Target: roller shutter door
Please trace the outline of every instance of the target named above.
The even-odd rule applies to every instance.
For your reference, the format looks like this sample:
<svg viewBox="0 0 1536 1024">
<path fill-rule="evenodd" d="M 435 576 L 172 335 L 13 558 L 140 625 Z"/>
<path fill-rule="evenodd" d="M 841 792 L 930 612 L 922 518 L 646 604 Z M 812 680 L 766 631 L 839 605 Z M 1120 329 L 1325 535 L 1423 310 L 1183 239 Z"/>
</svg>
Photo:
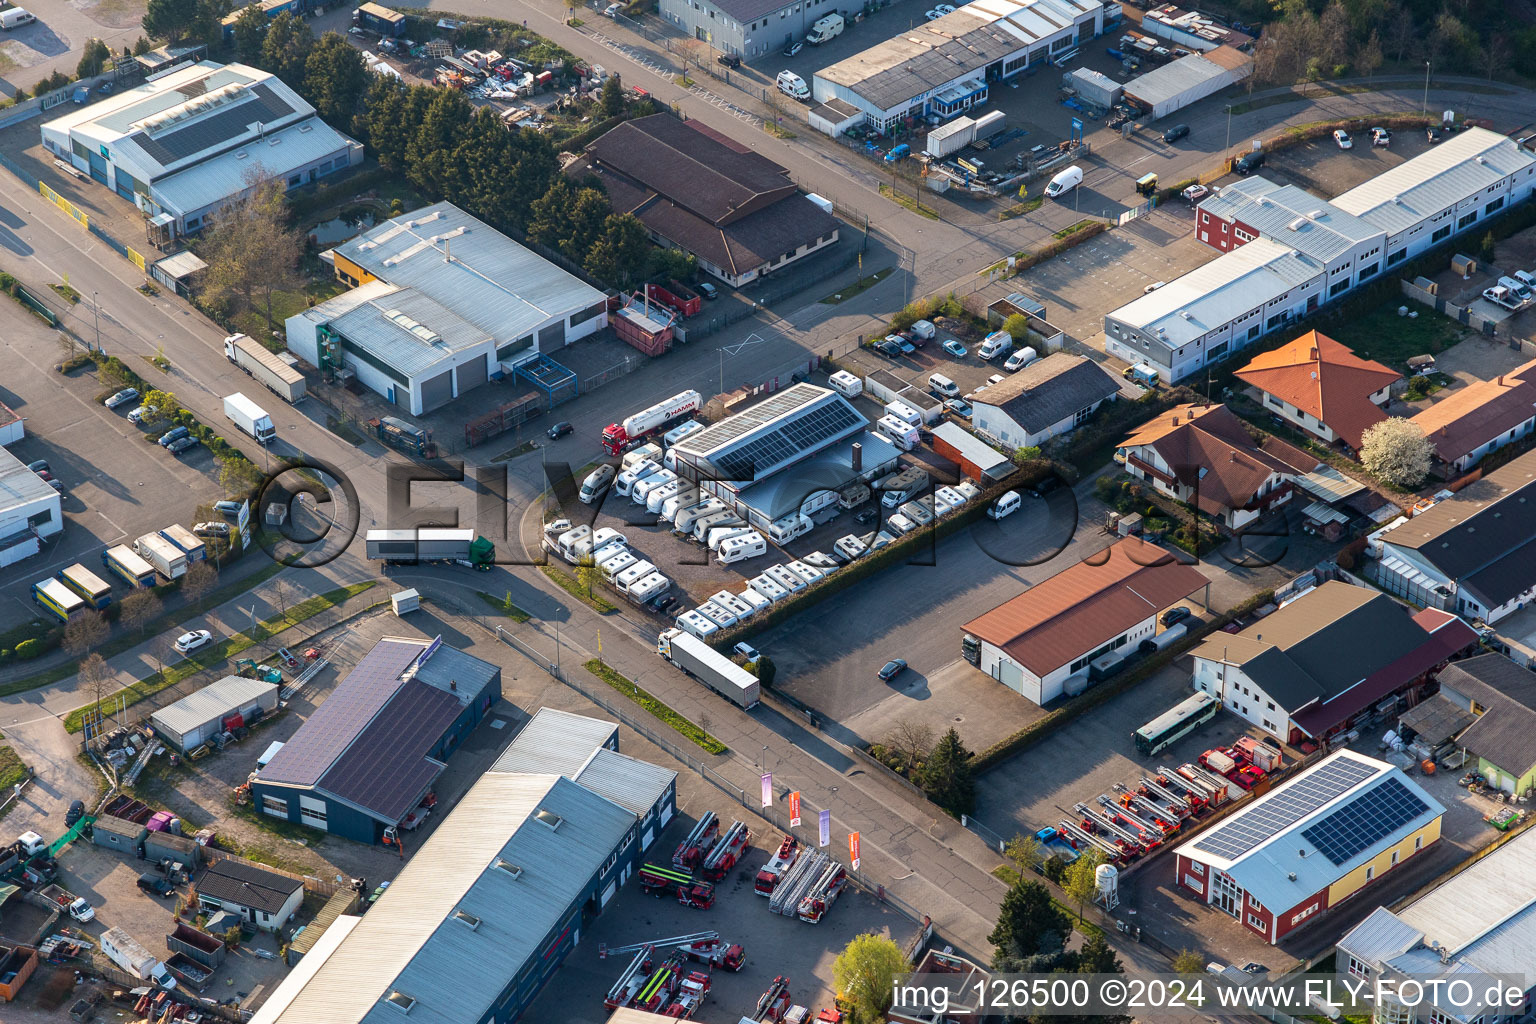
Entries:
<svg viewBox="0 0 1536 1024">
<path fill-rule="evenodd" d="M 459 365 L 456 370 L 458 385 L 458 393 L 460 397 L 470 390 L 486 383 L 487 377 L 486 361 L 483 356 L 464 364 Z"/>
<path fill-rule="evenodd" d="M 449 370 L 422 382 L 420 389 L 423 413 L 429 412 L 446 404 L 452 400 L 452 371 Z"/>
<path fill-rule="evenodd" d="M 541 353 L 547 353 L 557 351 L 565 345 L 565 322 L 561 320 L 542 329 L 538 335 L 538 348 Z"/>
</svg>

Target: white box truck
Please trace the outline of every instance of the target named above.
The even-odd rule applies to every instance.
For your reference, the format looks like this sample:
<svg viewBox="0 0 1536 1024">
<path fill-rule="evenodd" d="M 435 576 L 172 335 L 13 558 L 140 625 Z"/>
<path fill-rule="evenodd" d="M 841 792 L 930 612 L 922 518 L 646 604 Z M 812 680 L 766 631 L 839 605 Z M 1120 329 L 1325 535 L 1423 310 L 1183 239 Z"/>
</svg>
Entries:
<svg viewBox="0 0 1536 1024">
<path fill-rule="evenodd" d="M 744 708 L 752 708 L 759 702 L 760 690 L 757 678 L 710 647 L 702 640 L 680 629 L 662 631 L 658 637 L 658 654 L 707 686 Z"/>
<path fill-rule="evenodd" d="M 819 45 L 827 42 L 841 34 L 844 28 L 844 20 L 839 14 L 833 13 L 818 19 L 813 25 L 807 37 L 807 42 L 813 45 Z"/>
<path fill-rule="evenodd" d="M 101 936 L 100 946 L 103 953 L 126 972 L 140 979 L 154 982 L 167 989 L 174 989 L 177 985 L 165 965 L 146 948 L 122 929 L 114 927 L 106 930 Z"/>
<path fill-rule="evenodd" d="M 225 416 L 241 430 L 265 446 L 275 438 L 275 429 L 269 415 L 252 401 L 240 392 L 223 398 Z"/>
<path fill-rule="evenodd" d="M 290 404 L 302 399 L 306 392 L 305 377 L 279 355 L 272 352 L 244 333 L 227 336 L 224 343 L 226 357 L 249 375 Z"/>
<path fill-rule="evenodd" d="M 157 533 L 151 533 L 142 536 L 135 541 L 134 550 L 168 580 L 173 580 L 185 575 L 187 568 L 187 556 L 183 551 L 171 542 Z"/>
</svg>

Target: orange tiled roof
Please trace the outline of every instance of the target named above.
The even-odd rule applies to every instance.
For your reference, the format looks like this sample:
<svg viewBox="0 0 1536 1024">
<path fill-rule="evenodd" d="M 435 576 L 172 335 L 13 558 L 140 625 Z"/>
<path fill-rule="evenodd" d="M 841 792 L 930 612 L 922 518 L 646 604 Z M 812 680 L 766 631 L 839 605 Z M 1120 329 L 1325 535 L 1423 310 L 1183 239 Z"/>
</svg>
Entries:
<svg viewBox="0 0 1536 1024">
<path fill-rule="evenodd" d="M 1374 361 L 1361 358 L 1344 345 L 1315 331 L 1310 331 L 1279 348 L 1258 355 L 1235 374 L 1238 378 L 1318 419 L 1340 436 L 1352 448 L 1359 449 L 1364 431 L 1387 416 L 1369 397 L 1399 378 L 1401 374 Z"/>
<path fill-rule="evenodd" d="M 1452 462 L 1530 418 L 1536 410 L 1536 359 L 1490 381 L 1476 382 L 1456 391 L 1412 417 L 1411 421 L 1420 426 L 1442 460 Z"/>
<path fill-rule="evenodd" d="M 1174 408 L 1139 428 L 1121 446 L 1125 448 L 1145 446 L 1155 449 L 1183 485 L 1194 485 L 1194 469 L 1200 469 L 1198 484 L 1201 510 L 1220 515 L 1224 509 L 1245 507 L 1272 473 L 1293 475 L 1299 470 L 1254 443 L 1242 422 L 1223 405 L 1185 405 Z"/>
</svg>

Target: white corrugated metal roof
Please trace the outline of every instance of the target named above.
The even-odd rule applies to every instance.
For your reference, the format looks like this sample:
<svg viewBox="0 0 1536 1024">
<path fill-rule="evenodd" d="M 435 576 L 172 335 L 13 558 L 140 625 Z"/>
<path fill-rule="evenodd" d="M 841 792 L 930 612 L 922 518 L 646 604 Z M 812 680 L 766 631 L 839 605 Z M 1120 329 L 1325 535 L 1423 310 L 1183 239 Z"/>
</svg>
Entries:
<svg viewBox="0 0 1536 1024">
<path fill-rule="evenodd" d="M 518 339 L 554 320 L 561 319 L 605 301 L 604 294 L 452 204 L 445 201 L 384 222 L 334 250 L 378 278 L 399 286 L 414 288 L 503 342 Z"/>
<path fill-rule="evenodd" d="M 1236 81 L 1243 76 L 1230 69 L 1221 66 L 1197 54 L 1191 54 L 1154 69 L 1127 82 L 1124 87 L 1125 94 L 1153 107 L 1216 80 Z"/>
<path fill-rule="evenodd" d="M 1392 234 L 1408 229 L 1508 176 L 1536 164 L 1536 159 L 1510 138 L 1477 126 L 1453 135 L 1427 151 L 1336 197 L 1332 204 Z"/>
<path fill-rule="evenodd" d="M 574 781 L 629 810 L 637 816 L 643 816 L 651 811 L 675 782 L 676 772 L 604 748 L 599 750 L 575 777 Z"/>
<path fill-rule="evenodd" d="M 1201 211 L 1229 220 L 1237 220 L 1253 228 L 1263 236 L 1325 262 L 1333 260 L 1353 247 L 1383 235 L 1383 230 L 1293 185 L 1280 185 L 1262 178 L 1254 177 L 1235 183 L 1201 204 Z"/>
<path fill-rule="evenodd" d="M 283 178 L 334 153 L 345 152 L 358 144 L 315 117 L 250 141 L 237 148 L 153 182 L 150 187 L 157 201 L 168 210 L 185 215 L 227 200 L 244 192 L 252 174 L 261 179 Z"/>
<path fill-rule="evenodd" d="M 153 723 L 169 731 L 184 734 L 212 721 L 227 715 L 277 689 L 276 684 L 235 676 L 226 676 L 155 712 L 151 717 Z"/>
<path fill-rule="evenodd" d="M 598 750 L 613 742 L 619 726 L 614 723 L 546 707 L 538 710 L 498 758 L 490 770 L 503 773 L 522 772 L 555 773 L 575 778 Z"/>
<path fill-rule="evenodd" d="M 1423 932 L 1428 940 L 1438 941 L 1442 947 L 1458 951 L 1480 940 L 1507 919 L 1526 912 L 1536 903 L 1536 830 L 1527 830 L 1493 853 L 1480 859 L 1417 900 L 1397 912 L 1403 922 Z M 1536 914 L 1531 917 L 1529 938 L 1536 943 Z M 1523 971 L 1530 970 L 1528 958 Z"/>
<path fill-rule="evenodd" d="M 38 510 L 28 507 L 38 501 L 48 501 L 57 506 L 61 498 L 50 485 L 7 450 L 0 448 L 0 522 L 5 528 L 2 532 L 9 533 L 11 527 L 22 528 L 21 513 L 16 514 L 14 524 L 8 514 L 14 509 L 25 509 L 27 516 Z"/>
<path fill-rule="evenodd" d="M 1154 335 L 1160 327 L 1165 333 L 1163 344 L 1170 349 L 1178 348 L 1254 309 L 1261 309 L 1271 300 L 1322 275 L 1322 264 L 1274 241 L 1258 237 L 1114 311 L 1107 316 Z"/>
<path fill-rule="evenodd" d="M 439 364 L 453 365 L 457 354 L 491 342 L 490 335 L 455 312 L 412 288 L 400 288 L 374 298 L 337 317 L 331 322 L 336 332 L 353 344 L 367 351 L 409 378 L 429 377 Z"/>
<path fill-rule="evenodd" d="M 408 1001 L 412 1024 L 454 1024 L 481 1019 L 551 931 L 573 910 L 589 883 L 635 825 L 633 813 L 563 777 L 491 772 L 481 778 L 406 864 L 389 889 L 352 930 L 351 934 L 307 978 L 295 971 L 269 1000 L 281 1007 L 273 1015 L 260 1010 L 252 1024 L 354 1024 L 405 1020 L 400 1007 L 387 1002 L 393 993 Z M 560 817 L 553 829 L 533 816 L 542 809 Z M 515 875 L 498 864 L 521 869 Z M 317 950 L 303 959 L 320 958 Z"/>
</svg>

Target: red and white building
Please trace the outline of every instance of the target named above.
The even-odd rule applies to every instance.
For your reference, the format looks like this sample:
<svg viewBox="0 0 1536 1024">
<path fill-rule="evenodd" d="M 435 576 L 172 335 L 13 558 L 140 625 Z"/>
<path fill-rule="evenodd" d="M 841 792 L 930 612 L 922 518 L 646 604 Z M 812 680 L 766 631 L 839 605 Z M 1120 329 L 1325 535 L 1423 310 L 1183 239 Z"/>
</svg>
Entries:
<svg viewBox="0 0 1536 1024">
<path fill-rule="evenodd" d="M 1200 900 L 1238 919 L 1245 927 L 1273 943 L 1318 914 L 1335 907 L 1438 841 L 1444 807 L 1393 765 L 1343 749 L 1182 844 L 1176 851 L 1176 883 Z"/>
</svg>

